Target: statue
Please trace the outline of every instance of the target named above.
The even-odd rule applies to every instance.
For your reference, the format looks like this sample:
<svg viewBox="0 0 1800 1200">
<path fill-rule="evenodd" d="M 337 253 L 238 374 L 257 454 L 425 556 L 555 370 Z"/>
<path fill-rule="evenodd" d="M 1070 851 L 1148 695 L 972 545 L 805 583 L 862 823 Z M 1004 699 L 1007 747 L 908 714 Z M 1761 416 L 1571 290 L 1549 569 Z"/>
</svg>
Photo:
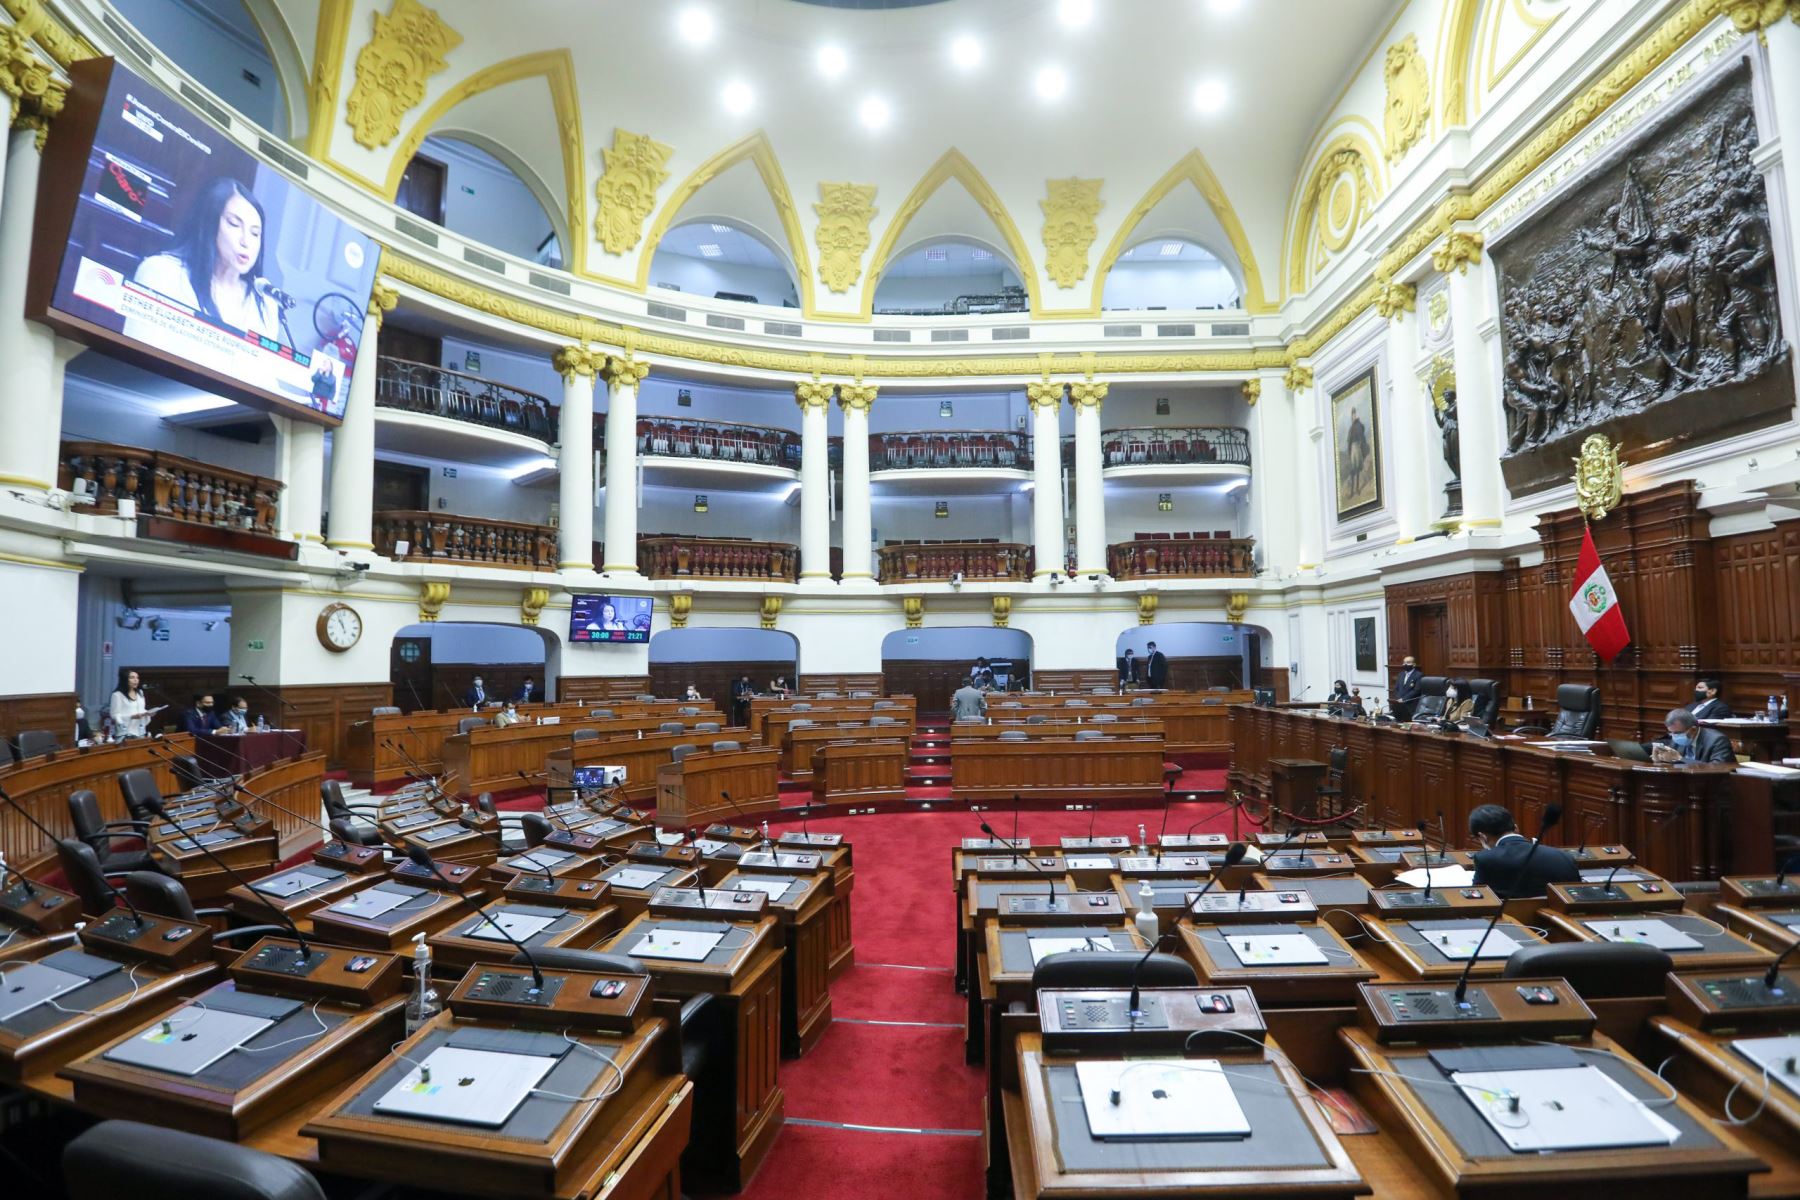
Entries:
<svg viewBox="0 0 1800 1200">
<path fill-rule="evenodd" d="M 1440 403 L 1433 406 L 1433 414 L 1441 432 L 1443 456 L 1453 480 L 1460 480 L 1460 447 L 1456 392 L 1453 387 L 1443 390 Z"/>
</svg>

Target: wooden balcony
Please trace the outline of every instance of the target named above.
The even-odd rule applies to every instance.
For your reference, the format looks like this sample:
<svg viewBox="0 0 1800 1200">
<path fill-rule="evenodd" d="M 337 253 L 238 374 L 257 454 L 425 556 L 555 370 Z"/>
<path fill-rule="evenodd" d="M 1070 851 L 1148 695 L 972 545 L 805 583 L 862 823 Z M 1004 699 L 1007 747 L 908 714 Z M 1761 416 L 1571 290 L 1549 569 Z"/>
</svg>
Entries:
<svg viewBox="0 0 1800 1200">
<path fill-rule="evenodd" d="M 501 431 L 517 433 L 549 442 L 556 441 L 556 418 L 547 398 L 496 381 L 432 365 L 389 357 L 379 358 L 375 398 L 379 407 L 438 416 Z"/>
<path fill-rule="evenodd" d="M 648 535 L 638 540 L 639 569 L 648 578 L 694 578 L 794 582 L 798 579 L 798 548 L 792 544 L 761 542 L 747 539 L 669 535 Z"/>
<path fill-rule="evenodd" d="M 383 511 L 373 515 L 373 536 L 377 553 L 402 563 L 433 563 L 554 572 L 559 568 L 557 531 L 552 527 L 422 511 Z"/>
<path fill-rule="evenodd" d="M 1031 546 L 986 540 L 962 542 L 909 541 L 887 543 L 879 549 L 879 581 L 884 584 L 911 582 L 947 581 L 959 573 L 967 581 L 1029 582 L 1032 577 L 1034 556 Z"/>
<path fill-rule="evenodd" d="M 276 537 L 276 521 L 282 482 L 164 452 L 106 443 L 64 441 L 59 468 L 59 487 L 93 497 L 92 512 L 117 516 L 123 501 L 136 508 L 139 536 L 204 545 L 219 549 L 290 559 L 297 556 L 297 544 Z"/>
<path fill-rule="evenodd" d="M 1023 432 L 1003 431 L 936 431 L 929 433 L 891 433 L 870 435 L 870 468 L 875 471 L 932 468 L 981 468 L 1030 469 L 1032 465 L 1029 440 Z"/>
<path fill-rule="evenodd" d="M 1203 535 L 1164 534 L 1108 545 L 1108 571 L 1116 579 L 1250 578 L 1256 574 L 1253 554 L 1254 540 Z"/>
</svg>

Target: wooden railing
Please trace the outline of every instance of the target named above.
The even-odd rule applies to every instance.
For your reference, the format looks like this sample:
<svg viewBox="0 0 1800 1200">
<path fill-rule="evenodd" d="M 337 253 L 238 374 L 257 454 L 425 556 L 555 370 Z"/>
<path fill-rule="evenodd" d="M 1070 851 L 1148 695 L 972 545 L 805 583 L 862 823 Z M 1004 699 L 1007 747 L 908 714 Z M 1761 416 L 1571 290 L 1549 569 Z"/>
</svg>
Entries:
<svg viewBox="0 0 1800 1200">
<path fill-rule="evenodd" d="M 1022 432 L 1002 431 L 936 431 L 929 433 L 889 433 L 869 436 L 871 470 L 933 468 L 1010 468 L 1029 469 L 1032 465 L 1028 438 Z"/>
<path fill-rule="evenodd" d="M 1159 465 L 1250 465 L 1248 430 L 1237 427 L 1136 427 L 1107 430 L 1101 435 L 1104 466 Z M 1074 466 L 1074 437 L 1064 437 L 1061 442 L 1064 466 Z"/>
<path fill-rule="evenodd" d="M 879 580 L 884 584 L 911 581 L 944 581 L 959 573 L 968 581 L 1006 581 L 1029 582 L 1033 571 L 1033 549 L 1023 544 L 990 542 L 939 542 L 922 541 L 894 543 L 881 547 L 879 553 Z"/>
<path fill-rule="evenodd" d="M 94 497 L 94 512 L 115 515 L 121 500 L 133 501 L 141 515 L 274 536 L 281 482 L 159 451 L 104 443 L 64 441 L 58 483 L 64 489 L 83 490 Z"/>
<path fill-rule="evenodd" d="M 649 578 L 676 578 L 691 577 L 796 582 L 798 575 L 798 548 L 792 544 L 762 542 L 745 539 L 672 535 L 648 535 L 638 540 L 639 569 Z"/>
<path fill-rule="evenodd" d="M 556 422 L 548 399 L 502 383 L 429 364 L 382 356 L 378 361 L 376 403 L 381 407 L 433 415 L 494 429 L 519 433 L 548 442 L 556 441 Z"/>
<path fill-rule="evenodd" d="M 558 543 L 555 529 L 545 526 L 421 511 L 383 511 L 373 515 L 373 536 L 377 552 L 398 562 L 435 562 L 547 571 L 558 570 Z"/>
<path fill-rule="evenodd" d="M 1168 578 L 1253 577 L 1256 572 L 1253 555 L 1254 539 L 1212 538 L 1177 539 L 1142 538 L 1108 545 L 1108 572 L 1117 579 Z"/>
</svg>

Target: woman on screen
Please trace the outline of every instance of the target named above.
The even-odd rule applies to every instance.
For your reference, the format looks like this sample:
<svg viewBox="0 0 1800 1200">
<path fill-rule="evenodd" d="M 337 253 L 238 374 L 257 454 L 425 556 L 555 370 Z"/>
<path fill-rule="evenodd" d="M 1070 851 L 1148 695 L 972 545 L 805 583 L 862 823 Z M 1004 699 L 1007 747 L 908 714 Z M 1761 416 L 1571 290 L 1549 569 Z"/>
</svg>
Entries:
<svg viewBox="0 0 1800 1200">
<path fill-rule="evenodd" d="M 609 600 L 602 603 L 601 628 L 607 631 L 624 631 L 628 628 L 618 617 L 614 603 Z"/>
<path fill-rule="evenodd" d="M 258 288 L 264 286 L 264 213 L 260 201 L 237 179 L 222 175 L 205 184 L 183 213 L 174 244 L 165 252 L 143 259 L 134 274 L 134 282 L 191 308 L 218 324 L 280 340 L 278 305 Z"/>
</svg>

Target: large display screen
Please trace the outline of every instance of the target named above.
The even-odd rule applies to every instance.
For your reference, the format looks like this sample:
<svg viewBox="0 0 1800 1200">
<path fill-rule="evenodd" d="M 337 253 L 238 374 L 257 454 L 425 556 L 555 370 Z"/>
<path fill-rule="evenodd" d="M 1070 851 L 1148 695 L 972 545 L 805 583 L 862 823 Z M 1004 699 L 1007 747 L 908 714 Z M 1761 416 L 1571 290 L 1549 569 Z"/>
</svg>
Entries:
<svg viewBox="0 0 1800 1200">
<path fill-rule="evenodd" d="M 81 101 L 83 119 L 52 129 L 50 156 L 63 174 L 62 209 L 40 210 L 39 238 L 63 236 L 45 319 L 93 342 L 112 342 L 149 366 L 249 403 L 327 423 L 343 418 L 380 248 L 270 166 L 261 163 L 181 103 L 113 61 L 80 65 L 71 102 Z"/>
<path fill-rule="evenodd" d="M 649 597 L 602 595 L 573 595 L 571 611 L 570 642 L 575 643 L 644 643 L 650 641 L 652 602 Z"/>
</svg>

